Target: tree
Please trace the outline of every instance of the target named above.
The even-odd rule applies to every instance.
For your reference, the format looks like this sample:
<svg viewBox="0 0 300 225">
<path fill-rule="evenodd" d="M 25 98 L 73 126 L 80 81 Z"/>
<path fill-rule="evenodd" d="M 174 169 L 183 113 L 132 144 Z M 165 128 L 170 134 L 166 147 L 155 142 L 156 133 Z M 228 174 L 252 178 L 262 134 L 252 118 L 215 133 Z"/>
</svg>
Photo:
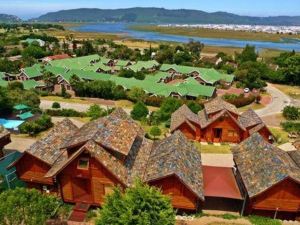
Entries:
<svg viewBox="0 0 300 225">
<path fill-rule="evenodd" d="M 13 108 L 13 102 L 10 100 L 7 89 L 2 87 L 0 87 L 0 116 L 7 115 L 12 112 Z"/>
<path fill-rule="evenodd" d="M 177 110 L 182 104 L 183 103 L 179 100 L 171 97 L 167 98 L 162 102 L 160 109 L 156 112 L 154 114 L 156 115 L 153 115 L 155 118 L 159 120 L 159 121 L 156 122 L 162 122 L 166 121 L 171 118 L 171 114 Z"/>
<path fill-rule="evenodd" d="M 131 101 L 136 102 L 140 101 L 144 102 L 144 101 L 147 96 L 144 90 L 138 87 L 133 87 L 128 93 L 128 97 Z"/>
<path fill-rule="evenodd" d="M 149 113 L 149 111 L 147 107 L 144 103 L 139 101 L 140 102 L 137 102 L 134 106 L 132 111 L 131 112 L 131 117 L 135 120 L 140 120 L 144 118 L 146 118 Z"/>
<path fill-rule="evenodd" d="M 189 101 L 191 102 L 188 102 L 187 106 L 188 106 L 190 110 L 196 114 L 198 114 L 198 113 L 203 107 L 201 105 L 194 101 Z"/>
<path fill-rule="evenodd" d="M 57 102 L 53 102 L 52 107 L 53 109 L 57 109 L 61 108 L 60 104 Z"/>
<path fill-rule="evenodd" d="M 255 51 L 255 46 L 245 45 L 247 46 L 243 49 L 242 53 L 238 54 L 237 55 L 237 59 L 239 62 L 240 63 L 248 62 L 249 61 L 256 62 L 257 60 L 258 55 L 257 54 Z"/>
<path fill-rule="evenodd" d="M 29 45 L 28 47 L 23 50 L 22 54 L 23 58 L 27 58 L 32 57 L 36 59 L 38 59 L 43 58 L 46 54 L 46 53 L 41 47 L 33 45 Z"/>
<path fill-rule="evenodd" d="M 300 112 L 299 108 L 292 106 L 286 106 L 283 110 L 283 115 L 286 119 L 291 120 L 296 120 L 300 119 Z"/>
<path fill-rule="evenodd" d="M 106 224 L 115 225 L 126 224 L 143 225 L 147 224 L 156 225 L 175 225 L 175 213 L 172 207 L 169 197 L 163 195 L 157 188 L 148 186 L 140 181 L 136 181 L 133 187 L 130 187 L 126 189 L 125 193 L 122 193 L 120 188 L 115 188 L 113 193 L 107 196 L 104 204 L 102 208 L 99 212 L 99 216 L 96 221 L 96 225 L 108 225 Z"/>
<path fill-rule="evenodd" d="M 53 89 L 53 88 L 57 82 L 57 76 L 51 72 L 47 71 L 43 71 L 43 79 L 47 88 L 51 90 Z"/>
<path fill-rule="evenodd" d="M 0 224 L 7 225 L 15 225 L 19 224 L 34 225 L 40 225 L 45 224 L 46 220 L 47 220 L 54 216 L 57 210 L 62 205 L 62 201 L 51 195 L 45 195 L 38 191 L 34 189 L 16 188 L 17 189 L 5 191 L 0 194 Z"/>
<path fill-rule="evenodd" d="M 87 112 L 87 116 L 92 118 L 91 119 L 91 120 L 95 120 L 105 115 L 105 110 L 103 109 L 98 105 L 96 104 L 94 104 L 90 106 Z"/>
<path fill-rule="evenodd" d="M 154 138 L 155 140 L 156 138 L 156 137 L 161 135 L 161 131 L 159 127 L 157 126 L 153 126 L 150 130 L 150 136 L 151 134 Z"/>
</svg>

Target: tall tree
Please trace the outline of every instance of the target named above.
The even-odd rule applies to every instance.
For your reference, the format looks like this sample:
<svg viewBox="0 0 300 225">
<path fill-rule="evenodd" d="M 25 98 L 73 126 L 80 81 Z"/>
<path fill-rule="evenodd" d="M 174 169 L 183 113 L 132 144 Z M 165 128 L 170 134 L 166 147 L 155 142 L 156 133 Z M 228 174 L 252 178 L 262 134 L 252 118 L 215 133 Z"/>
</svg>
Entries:
<svg viewBox="0 0 300 225">
<path fill-rule="evenodd" d="M 173 209 L 169 198 L 165 196 L 157 189 L 144 184 L 140 181 L 136 181 L 133 187 L 127 188 L 124 195 L 119 188 L 116 188 L 112 194 L 107 196 L 104 204 L 102 208 L 99 213 L 99 216 L 96 222 L 96 225 L 116 225 L 125 224 L 144 225 L 148 224 L 155 225 L 175 225 L 175 214 Z"/>
</svg>

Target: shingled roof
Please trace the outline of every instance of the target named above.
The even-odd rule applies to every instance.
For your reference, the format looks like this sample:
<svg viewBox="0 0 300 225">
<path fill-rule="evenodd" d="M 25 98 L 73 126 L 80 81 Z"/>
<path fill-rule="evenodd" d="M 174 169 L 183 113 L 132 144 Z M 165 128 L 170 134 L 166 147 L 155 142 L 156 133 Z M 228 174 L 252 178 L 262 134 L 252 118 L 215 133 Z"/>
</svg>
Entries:
<svg viewBox="0 0 300 225">
<path fill-rule="evenodd" d="M 172 114 L 171 119 L 171 126 L 170 128 L 172 133 L 175 130 L 182 124 L 189 121 L 198 124 L 200 124 L 198 116 L 189 109 L 187 105 L 184 104 L 177 110 Z"/>
<path fill-rule="evenodd" d="M 300 183 L 300 171 L 299 169 L 289 155 L 275 146 L 270 144 L 264 140 L 262 136 L 256 133 L 250 137 L 237 146 L 232 148 L 234 160 L 246 189 L 250 198 L 254 197 L 260 194 L 273 186 L 278 183 L 288 178 L 290 178 Z"/>
<path fill-rule="evenodd" d="M 186 187 L 202 200 L 204 199 L 203 188 L 203 178 L 201 166 L 201 155 L 192 143 L 188 141 L 186 137 L 179 131 L 177 131 L 169 137 L 155 143 L 154 144 L 150 157 L 148 161 L 147 168 L 144 179 L 149 182 L 155 180 L 163 178 L 169 176 L 173 175 L 177 176 Z"/>
<path fill-rule="evenodd" d="M 291 151 L 287 152 L 292 159 L 299 168 L 300 170 L 300 150 L 294 150 L 296 151 Z"/>
<path fill-rule="evenodd" d="M 246 128 L 250 127 L 263 123 L 263 122 L 259 116 L 253 111 L 255 110 L 249 109 L 241 114 L 238 120 L 242 125 L 242 126 Z"/>
<path fill-rule="evenodd" d="M 65 148 L 83 144 L 89 140 L 93 140 L 104 147 L 109 149 L 123 154 L 127 156 L 137 136 L 144 136 L 144 132 L 140 126 L 136 122 L 130 118 L 124 110 L 120 108 L 118 108 L 107 117 L 96 120 L 89 123 L 85 125 L 75 133 L 71 140 L 67 142 L 64 146 Z"/>
<path fill-rule="evenodd" d="M 207 114 L 215 113 L 220 111 L 224 110 L 224 109 L 229 111 L 235 114 L 239 114 L 239 113 L 236 107 L 233 105 L 225 101 L 220 97 L 217 97 L 212 100 L 204 104 L 205 110 Z"/>
<path fill-rule="evenodd" d="M 73 134 L 79 129 L 68 119 L 64 119 L 63 121 L 53 127 L 44 138 L 36 142 L 27 149 L 26 152 L 32 155 L 50 165 L 53 165 L 55 162 L 63 153 L 60 148 L 65 144 L 63 143 L 69 139 L 67 138 L 72 137 Z"/>
</svg>

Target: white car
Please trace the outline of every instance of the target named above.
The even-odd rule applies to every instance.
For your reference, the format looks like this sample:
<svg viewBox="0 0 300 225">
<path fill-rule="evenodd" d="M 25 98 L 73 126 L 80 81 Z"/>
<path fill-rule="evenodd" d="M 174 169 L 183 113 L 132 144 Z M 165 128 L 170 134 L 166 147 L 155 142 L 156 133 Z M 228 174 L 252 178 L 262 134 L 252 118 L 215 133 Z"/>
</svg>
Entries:
<svg viewBox="0 0 300 225">
<path fill-rule="evenodd" d="M 244 91 L 245 93 L 249 93 L 250 91 L 250 89 L 249 88 L 245 88 Z"/>
</svg>

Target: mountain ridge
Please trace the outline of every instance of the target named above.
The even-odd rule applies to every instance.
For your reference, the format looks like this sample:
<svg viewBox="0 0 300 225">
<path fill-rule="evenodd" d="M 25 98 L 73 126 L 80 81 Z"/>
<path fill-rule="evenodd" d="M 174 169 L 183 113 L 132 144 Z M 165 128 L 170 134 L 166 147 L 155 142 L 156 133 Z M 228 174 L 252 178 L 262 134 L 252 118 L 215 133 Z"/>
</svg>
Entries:
<svg viewBox="0 0 300 225">
<path fill-rule="evenodd" d="M 12 23 L 21 22 L 22 20 L 18 17 L 14 15 L 5 14 L 1 14 L 0 12 L 0 23 Z"/>
<path fill-rule="evenodd" d="M 56 12 L 50 12 L 30 21 L 47 22 L 128 22 L 151 23 L 201 23 L 228 24 L 271 25 L 279 25 L 300 26 L 300 16 L 279 16 L 257 17 L 237 15 L 235 14 L 221 11 L 209 13 L 201 10 L 185 9 L 170 9 L 150 7 L 133 7 L 135 8 L 113 9 L 83 8 L 65 10 L 61 10 Z"/>
</svg>

